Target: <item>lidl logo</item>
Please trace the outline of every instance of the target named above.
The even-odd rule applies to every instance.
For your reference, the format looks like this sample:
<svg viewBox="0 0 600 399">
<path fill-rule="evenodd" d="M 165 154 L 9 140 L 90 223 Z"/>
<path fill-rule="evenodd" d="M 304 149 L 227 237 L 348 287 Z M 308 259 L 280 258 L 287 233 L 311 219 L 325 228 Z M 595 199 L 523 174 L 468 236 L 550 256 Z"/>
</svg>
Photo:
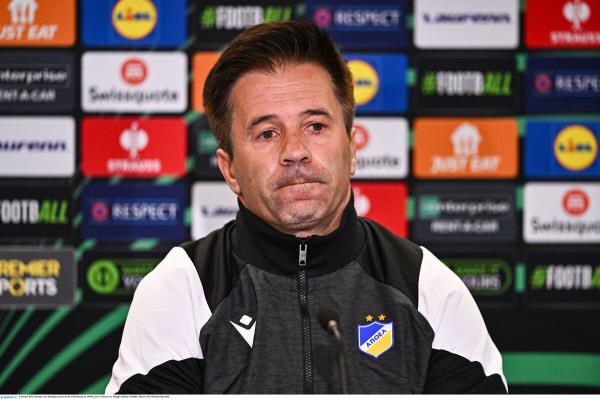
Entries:
<svg viewBox="0 0 600 399">
<path fill-rule="evenodd" d="M 124 62 L 121 67 L 121 76 L 123 80 L 127 83 L 131 85 L 137 85 L 143 83 L 146 79 L 148 73 L 148 69 L 144 61 L 140 59 L 134 58 L 133 59 L 129 59 Z"/>
<path fill-rule="evenodd" d="M 398 113 L 403 112 L 407 109 L 408 97 L 406 78 L 406 71 L 408 66 L 407 57 L 400 54 L 377 54 L 347 53 L 343 55 L 347 62 L 353 78 L 354 94 L 358 114 Z"/>
<path fill-rule="evenodd" d="M 175 47 L 181 45 L 185 40 L 187 36 L 186 0 L 87 0 L 79 2 L 83 5 L 82 19 L 82 39 L 85 46 L 94 47 L 132 46 Z"/>
<path fill-rule="evenodd" d="M 366 104 L 372 100 L 378 92 L 379 88 L 379 78 L 377 72 L 369 63 L 362 60 L 354 60 L 347 63 L 352 74 L 354 90 L 354 96 L 357 107 L 358 106 Z"/>
<path fill-rule="evenodd" d="M 600 127 L 600 122 L 588 120 L 567 120 L 563 121 L 551 120 L 533 120 L 526 123 L 525 147 L 525 174 L 530 177 L 556 178 L 561 177 L 600 177 L 600 160 L 598 147 Z"/>
<path fill-rule="evenodd" d="M 598 144 L 592 131 L 585 126 L 577 125 L 571 125 L 560 131 L 555 140 L 554 147 L 554 153 L 560 165 L 567 169 L 574 171 L 583 170 L 587 168 L 596 160 L 598 153 Z"/>
<path fill-rule="evenodd" d="M 589 206 L 589 200 L 588 196 L 584 191 L 577 189 L 572 189 L 565 193 L 562 200 L 563 208 L 570 216 L 577 217 L 585 214 Z"/>
<path fill-rule="evenodd" d="M 145 37 L 152 32 L 156 25 L 157 21 L 157 11 L 152 1 L 148 0 L 119 0 L 114 6 L 112 14 L 112 20 L 115 30 L 126 39 L 137 40 Z"/>
</svg>

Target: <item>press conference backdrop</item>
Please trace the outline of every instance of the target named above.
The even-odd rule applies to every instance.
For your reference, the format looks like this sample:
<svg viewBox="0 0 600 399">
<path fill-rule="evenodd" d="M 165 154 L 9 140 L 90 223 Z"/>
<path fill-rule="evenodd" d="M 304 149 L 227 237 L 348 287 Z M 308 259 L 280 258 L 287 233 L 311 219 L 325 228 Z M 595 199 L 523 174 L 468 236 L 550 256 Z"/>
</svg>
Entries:
<svg viewBox="0 0 600 399">
<path fill-rule="evenodd" d="M 598 152 L 600 129 L 600 0 L 452 0 L 295 1 L 101 0 L 0 0 L 0 393 L 102 393 L 115 360 L 126 314 L 136 286 L 175 243 L 199 238 L 236 216 L 237 203 L 216 169 L 215 141 L 203 116 L 202 91 L 204 79 L 225 45 L 241 30 L 261 22 L 308 18 L 327 30 L 342 51 L 353 74 L 355 86 L 358 172 L 353 182 L 356 211 L 433 250 L 467 284 L 481 308 L 492 337 L 503 354 L 504 369 L 512 392 L 600 392 L 600 162 Z"/>
</svg>

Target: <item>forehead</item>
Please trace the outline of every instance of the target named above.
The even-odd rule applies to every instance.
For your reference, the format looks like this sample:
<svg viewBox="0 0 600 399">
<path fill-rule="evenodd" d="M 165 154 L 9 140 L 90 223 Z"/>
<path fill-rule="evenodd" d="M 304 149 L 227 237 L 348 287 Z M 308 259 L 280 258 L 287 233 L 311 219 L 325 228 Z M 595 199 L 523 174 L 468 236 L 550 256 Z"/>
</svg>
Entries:
<svg viewBox="0 0 600 399">
<path fill-rule="evenodd" d="M 294 64 L 279 68 L 274 72 L 252 71 L 245 74 L 232 87 L 231 97 L 234 113 L 234 119 L 239 118 L 245 119 L 254 117 L 258 114 L 268 113 L 280 116 L 294 115 L 306 109 L 317 108 L 324 108 L 333 114 L 341 110 L 334 93 L 332 80 L 326 70 L 320 66 L 310 63 Z"/>
</svg>

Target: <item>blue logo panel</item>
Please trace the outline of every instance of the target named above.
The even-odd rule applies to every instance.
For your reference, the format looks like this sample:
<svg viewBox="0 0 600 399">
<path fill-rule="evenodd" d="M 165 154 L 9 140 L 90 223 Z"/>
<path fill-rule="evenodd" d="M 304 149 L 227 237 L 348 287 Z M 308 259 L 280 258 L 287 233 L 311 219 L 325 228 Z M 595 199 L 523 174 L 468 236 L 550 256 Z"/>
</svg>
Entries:
<svg viewBox="0 0 600 399">
<path fill-rule="evenodd" d="M 406 79 L 408 63 L 406 55 L 400 54 L 381 54 L 345 53 L 344 56 L 353 75 L 354 90 L 357 115 L 401 113 L 406 112 L 408 105 L 408 91 Z"/>
<path fill-rule="evenodd" d="M 541 121 L 528 121 L 526 125 L 525 150 L 525 173 L 527 177 L 542 178 L 573 178 L 600 177 L 600 157 L 598 151 L 598 145 L 600 141 L 600 122 L 596 121 L 575 120 L 565 121 L 539 120 Z"/>
<path fill-rule="evenodd" d="M 377 358 L 393 347 L 394 343 L 393 334 L 393 322 L 382 323 L 380 322 L 373 322 L 366 325 L 358 325 L 358 347 L 360 351 L 373 357 Z"/>
<path fill-rule="evenodd" d="M 185 42 L 187 33 L 186 0 L 83 0 L 83 44 L 90 47 L 118 46 L 175 47 Z"/>
<path fill-rule="evenodd" d="M 551 57 L 531 56 L 528 60 L 526 79 L 526 110 L 530 112 L 598 112 L 600 108 L 600 58 L 584 57 Z"/>
<path fill-rule="evenodd" d="M 406 47 L 408 39 L 406 22 L 407 0 L 380 0 L 374 4 L 364 1 L 346 0 L 342 5 L 335 2 L 307 1 L 307 18 L 328 32 L 335 43 L 346 49 L 362 50 L 371 49 L 375 42 L 378 49 L 396 49 Z"/>
<path fill-rule="evenodd" d="M 186 205 L 186 191 L 184 186 L 178 183 L 168 186 L 157 186 L 146 183 L 111 185 L 104 183 L 90 183 L 83 189 L 81 209 L 83 213 L 82 236 L 86 238 L 110 241 L 126 241 L 142 238 L 159 239 L 167 241 L 181 241 L 186 237 L 183 216 Z"/>
</svg>

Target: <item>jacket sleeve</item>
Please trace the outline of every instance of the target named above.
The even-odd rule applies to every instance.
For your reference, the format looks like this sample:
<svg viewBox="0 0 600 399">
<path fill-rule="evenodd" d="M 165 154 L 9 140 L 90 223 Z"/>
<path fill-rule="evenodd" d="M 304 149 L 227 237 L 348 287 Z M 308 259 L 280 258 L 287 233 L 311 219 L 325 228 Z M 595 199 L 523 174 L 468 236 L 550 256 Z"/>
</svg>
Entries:
<svg viewBox="0 0 600 399">
<path fill-rule="evenodd" d="M 423 247 L 423 257 L 419 279 L 419 291 L 418 306 L 419 312 L 425 316 L 435 334 L 433 341 L 424 393 L 507 393 L 508 388 L 502 370 L 502 358 L 488 332 L 480 312 L 472 296 L 462 281 L 447 267 L 429 251 Z"/>
<path fill-rule="evenodd" d="M 143 279 L 137 288 L 126 320 L 118 357 L 112 371 L 112 376 L 105 392 L 110 395 L 122 393 L 133 394 L 156 394 L 201 393 L 203 385 L 203 355 L 199 341 L 200 330 L 211 316 L 200 279 L 192 262 L 182 248 L 177 247 L 172 249 L 156 268 Z"/>
</svg>

